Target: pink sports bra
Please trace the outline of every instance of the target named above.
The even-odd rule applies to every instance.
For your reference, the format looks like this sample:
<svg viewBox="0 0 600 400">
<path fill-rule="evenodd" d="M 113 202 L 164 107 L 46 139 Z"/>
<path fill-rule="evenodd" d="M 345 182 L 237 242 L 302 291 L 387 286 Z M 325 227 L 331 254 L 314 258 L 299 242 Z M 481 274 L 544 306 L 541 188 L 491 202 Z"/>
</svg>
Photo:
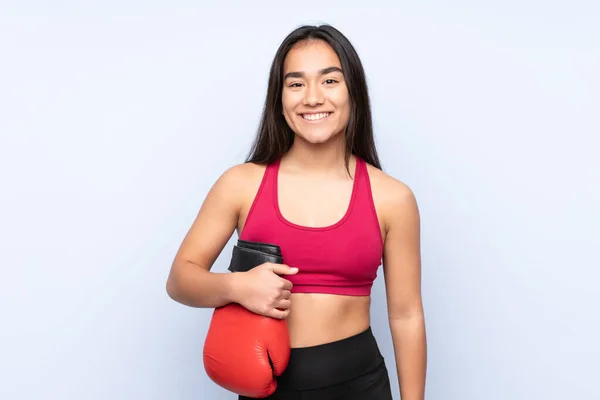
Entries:
<svg viewBox="0 0 600 400">
<path fill-rule="evenodd" d="M 344 216 L 335 224 L 325 227 L 308 227 L 295 224 L 285 219 L 281 213 L 278 200 L 278 182 L 279 160 L 267 166 L 257 194 L 250 209 L 245 225 L 239 238 L 243 240 L 264 242 L 279 245 L 285 264 L 299 269 L 298 274 L 284 277 L 293 283 L 292 293 L 321 293 L 362 296 L 369 295 L 379 267 L 382 261 L 383 245 L 380 229 L 373 201 L 370 182 L 365 161 L 357 157 L 356 167 L 350 204 Z"/>
</svg>

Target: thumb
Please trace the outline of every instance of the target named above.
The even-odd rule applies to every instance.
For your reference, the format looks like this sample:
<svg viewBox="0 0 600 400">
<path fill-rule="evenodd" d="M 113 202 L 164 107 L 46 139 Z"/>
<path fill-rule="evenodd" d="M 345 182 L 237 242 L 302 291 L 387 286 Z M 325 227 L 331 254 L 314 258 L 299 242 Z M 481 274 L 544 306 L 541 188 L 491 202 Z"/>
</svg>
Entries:
<svg viewBox="0 0 600 400">
<path fill-rule="evenodd" d="M 288 266 L 284 264 L 273 264 L 272 269 L 272 270 L 275 274 L 282 275 L 293 275 L 297 273 L 298 272 L 298 268 L 293 268 Z"/>
</svg>

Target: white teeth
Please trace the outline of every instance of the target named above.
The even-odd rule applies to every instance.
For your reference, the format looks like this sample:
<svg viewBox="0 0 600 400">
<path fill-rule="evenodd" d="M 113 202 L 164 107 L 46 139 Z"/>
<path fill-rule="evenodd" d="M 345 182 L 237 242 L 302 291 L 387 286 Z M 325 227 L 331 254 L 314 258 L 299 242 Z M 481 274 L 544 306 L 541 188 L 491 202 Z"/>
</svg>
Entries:
<svg viewBox="0 0 600 400">
<path fill-rule="evenodd" d="M 307 120 L 313 121 L 322 119 L 328 117 L 330 113 L 319 113 L 315 114 L 303 114 L 302 117 Z"/>
</svg>

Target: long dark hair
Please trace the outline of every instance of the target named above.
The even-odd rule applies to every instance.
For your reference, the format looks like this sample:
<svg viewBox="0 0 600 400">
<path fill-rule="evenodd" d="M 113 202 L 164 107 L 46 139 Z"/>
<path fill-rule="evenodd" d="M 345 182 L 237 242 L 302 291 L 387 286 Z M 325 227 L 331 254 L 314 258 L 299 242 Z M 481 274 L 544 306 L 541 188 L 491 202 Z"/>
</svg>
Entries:
<svg viewBox="0 0 600 400">
<path fill-rule="evenodd" d="M 351 110 L 347 127 L 345 131 L 346 146 L 345 151 L 345 162 L 348 169 L 349 159 L 351 154 L 359 157 L 380 170 L 381 166 L 374 141 L 370 103 L 365 73 L 360 59 L 356 51 L 348 39 L 339 31 L 330 25 L 312 26 L 300 26 L 290 33 L 283 41 L 277 51 L 271 66 L 266 98 L 257 134 L 246 161 L 261 164 L 268 164 L 278 159 L 291 148 L 295 134 L 284 119 L 282 101 L 283 69 L 284 60 L 288 53 L 296 43 L 309 40 L 322 40 L 331 46 L 340 60 L 345 80 L 348 89 Z"/>
</svg>

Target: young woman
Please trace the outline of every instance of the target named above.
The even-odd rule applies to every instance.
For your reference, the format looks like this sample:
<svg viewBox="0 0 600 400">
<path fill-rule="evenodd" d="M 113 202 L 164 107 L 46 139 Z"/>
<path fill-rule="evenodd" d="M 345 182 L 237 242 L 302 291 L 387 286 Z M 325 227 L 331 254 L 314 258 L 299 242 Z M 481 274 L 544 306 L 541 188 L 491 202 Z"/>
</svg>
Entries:
<svg viewBox="0 0 600 400">
<path fill-rule="evenodd" d="M 167 283 L 167 291 L 174 300 L 193 307 L 215 308 L 234 302 L 256 313 L 275 318 L 287 318 L 292 349 L 290 362 L 271 399 L 345 399 L 392 400 L 388 372 L 370 328 L 370 292 L 379 267 L 383 266 L 390 326 L 402 400 L 424 400 L 426 361 L 426 338 L 421 292 L 420 219 L 415 197 L 406 185 L 382 172 L 374 142 L 370 106 L 365 75 L 360 59 L 348 39 L 332 26 L 302 26 L 289 34 L 278 49 L 271 68 L 266 101 L 257 137 L 247 162 L 225 171 L 211 189 L 176 255 Z M 215 274 L 209 270 L 236 229 L 241 239 L 280 244 L 285 265 L 264 264 L 248 272 Z"/>
</svg>

